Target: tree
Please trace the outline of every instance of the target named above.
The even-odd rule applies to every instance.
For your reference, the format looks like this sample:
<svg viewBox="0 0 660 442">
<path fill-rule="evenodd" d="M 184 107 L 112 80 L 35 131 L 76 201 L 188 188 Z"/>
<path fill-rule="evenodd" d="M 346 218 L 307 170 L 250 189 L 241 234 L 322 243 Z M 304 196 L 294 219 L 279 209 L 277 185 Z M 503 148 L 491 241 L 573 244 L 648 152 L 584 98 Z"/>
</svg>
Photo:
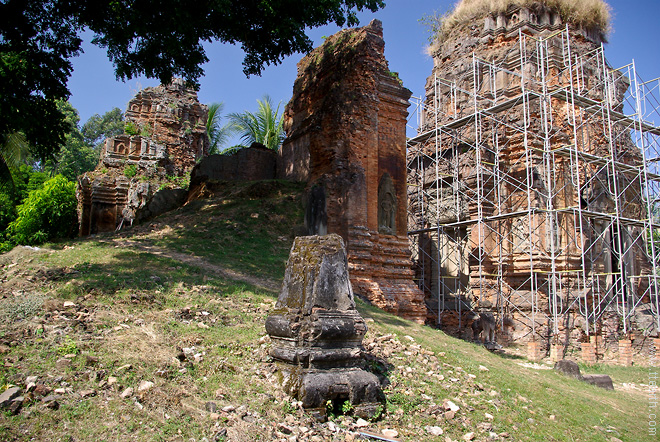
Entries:
<svg viewBox="0 0 660 442">
<path fill-rule="evenodd" d="M 29 155 L 29 146 L 23 133 L 18 132 L 14 132 L 3 137 L 4 142 L 0 146 L 0 185 L 9 184 L 11 187 L 13 184 L 13 176 Z"/>
<path fill-rule="evenodd" d="M 222 147 L 228 140 L 230 136 L 234 133 L 236 128 L 231 122 L 221 125 L 221 114 L 224 108 L 224 103 L 213 103 L 208 106 L 209 108 L 206 125 L 207 133 L 209 137 L 211 146 L 209 150 L 210 155 L 220 153 Z"/>
<path fill-rule="evenodd" d="M 285 135 L 283 129 L 283 120 L 282 116 L 279 112 L 280 102 L 274 111 L 270 97 L 267 95 L 261 100 L 257 100 L 258 104 L 258 111 L 254 113 L 247 111 L 240 113 L 233 113 L 229 115 L 230 120 L 241 135 L 241 140 L 248 146 L 255 142 L 262 144 L 270 149 L 277 150 L 284 139 Z"/>
<path fill-rule="evenodd" d="M 64 115 L 57 109 L 56 100 L 68 100 L 67 80 L 72 70 L 70 59 L 81 51 L 81 31 L 88 27 L 94 34 L 93 43 L 107 49 L 108 58 L 114 63 L 117 79 L 128 80 L 142 74 L 168 84 L 177 75 L 193 86 L 198 86 L 198 80 L 203 73 L 202 65 L 208 60 L 203 43 L 216 41 L 241 45 L 245 52 L 244 71 L 246 75 L 260 74 L 265 65 L 280 63 L 283 58 L 296 52 L 308 52 L 312 47 L 312 41 L 305 33 L 307 27 L 316 27 L 333 22 L 340 26 L 358 24 L 356 12 L 366 9 L 374 11 L 384 6 L 383 0 L 209 0 L 192 4 L 187 0 L 6 0 L 0 3 L 0 125 L 0 145 L 8 134 L 23 132 L 35 155 L 42 160 L 52 157 L 63 143 L 67 128 Z"/>
<path fill-rule="evenodd" d="M 45 169 L 53 175 L 57 173 L 64 175 L 69 181 L 76 181 L 77 177 L 85 172 L 93 170 L 97 165 L 99 158 L 99 152 L 92 147 L 92 145 L 85 142 L 85 138 L 78 127 L 80 119 L 77 110 L 67 101 L 58 101 L 58 108 L 65 116 L 65 121 L 70 129 L 65 135 L 65 139 L 64 144 L 53 160 L 47 162 Z"/>
<path fill-rule="evenodd" d="M 124 133 L 124 123 L 123 112 L 116 107 L 100 116 L 99 114 L 95 114 L 89 118 L 87 122 L 82 126 L 81 131 L 85 144 L 93 146 L 100 151 L 99 146 L 107 138 L 119 135 Z"/>
</svg>

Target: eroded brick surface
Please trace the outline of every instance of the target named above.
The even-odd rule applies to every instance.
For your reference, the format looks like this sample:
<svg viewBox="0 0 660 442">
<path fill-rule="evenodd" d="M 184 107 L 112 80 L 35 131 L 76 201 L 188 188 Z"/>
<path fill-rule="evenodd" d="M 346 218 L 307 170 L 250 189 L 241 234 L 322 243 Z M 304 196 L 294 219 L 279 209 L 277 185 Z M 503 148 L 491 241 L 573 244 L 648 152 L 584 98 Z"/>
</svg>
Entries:
<svg viewBox="0 0 660 442">
<path fill-rule="evenodd" d="M 410 91 L 403 87 L 396 74 L 390 71 L 384 55 L 384 43 L 381 23 L 375 20 L 364 28 L 344 30 L 326 39 L 324 44 L 313 51 L 298 64 L 298 76 L 294 86 L 293 97 L 286 108 L 284 126 L 288 136 L 281 150 L 278 177 L 308 181 L 306 224 L 312 234 L 338 233 L 347 243 L 350 276 L 355 293 L 364 296 L 376 305 L 404 317 L 423 322 L 426 316 L 423 294 L 413 282 L 407 238 L 406 200 L 405 127 Z"/>
<path fill-rule="evenodd" d="M 141 91 L 129 102 L 125 117 L 127 133 L 106 139 L 99 164 L 95 170 L 78 177 L 78 209 L 81 235 L 110 231 L 146 216 L 154 216 L 182 200 L 181 192 L 154 200 L 154 195 L 166 186 L 172 187 L 172 183 L 189 173 L 197 160 L 208 153 L 209 142 L 205 126 L 208 110 L 206 106 L 199 103 L 196 92 L 187 88 L 181 80 L 175 80 L 171 85 L 148 88 Z"/>
</svg>

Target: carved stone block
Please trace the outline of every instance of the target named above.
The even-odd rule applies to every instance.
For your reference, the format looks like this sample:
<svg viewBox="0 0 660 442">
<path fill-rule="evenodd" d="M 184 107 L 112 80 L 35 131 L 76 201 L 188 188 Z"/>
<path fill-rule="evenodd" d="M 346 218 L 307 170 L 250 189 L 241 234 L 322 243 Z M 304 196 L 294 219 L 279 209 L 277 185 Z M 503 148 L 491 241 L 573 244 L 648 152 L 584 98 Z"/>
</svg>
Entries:
<svg viewBox="0 0 660 442">
<path fill-rule="evenodd" d="M 348 400 L 357 416 L 368 418 L 378 413 L 383 397 L 378 378 L 373 374 L 362 370 L 359 366 L 361 355 L 361 342 L 367 330 L 365 322 L 356 309 L 348 271 L 347 258 L 342 238 L 334 233 L 326 236 L 299 237 L 295 239 L 288 261 L 283 286 L 274 311 L 266 320 L 266 330 L 272 339 L 271 356 L 278 362 L 283 388 L 288 394 L 302 402 L 304 408 L 312 410 L 317 417 L 323 419 L 329 403 L 336 408 Z"/>
</svg>

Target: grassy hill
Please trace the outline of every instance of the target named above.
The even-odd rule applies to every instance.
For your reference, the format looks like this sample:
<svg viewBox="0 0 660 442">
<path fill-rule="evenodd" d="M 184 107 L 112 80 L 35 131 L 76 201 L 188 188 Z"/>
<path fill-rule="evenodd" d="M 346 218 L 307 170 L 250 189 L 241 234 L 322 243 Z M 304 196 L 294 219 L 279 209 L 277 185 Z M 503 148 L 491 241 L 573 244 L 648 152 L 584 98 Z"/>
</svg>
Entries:
<svg viewBox="0 0 660 442">
<path fill-rule="evenodd" d="M 582 367 L 583 372 L 612 374 L 616 391 L 607 391 L 570 379 L 514 356 L 492 354 L 480 346 L 449 337 L 442 332 L 405 321 L 360 302 L 358 307 L 370 326 L 365 341 L 365 366 L 383 378 L 388 405 L 381 419 L 367 424 L 337 410 L 328 423 L 316 423 L 280 390 L 268 352 L 270 344 L 263 324 L 277 297 L 294 231 L 302 222 L 301 186 L 287 182 L 218 185 L 212 197 L 194 202 L 177 211 L 116 235 L 106 234 L 64 243 L 50 244 L 41 249 L 18 248 L 0 257 L 0 390 L 34 381 L 36 389 L 24 394 L 23 406 L 15 415 L 6 409 L 0 416 L 0 440 L 99 441 L 152 441 L 354 440 L 363 432 L 379 433 L 386 428 L 396 430 L 400 440 L 603 441 L 648 441 L 648 402 L 644 383 L 648 383 L 648 367 Z M 459 408 L 454 413 L 448 401 Z"/>
</svg>

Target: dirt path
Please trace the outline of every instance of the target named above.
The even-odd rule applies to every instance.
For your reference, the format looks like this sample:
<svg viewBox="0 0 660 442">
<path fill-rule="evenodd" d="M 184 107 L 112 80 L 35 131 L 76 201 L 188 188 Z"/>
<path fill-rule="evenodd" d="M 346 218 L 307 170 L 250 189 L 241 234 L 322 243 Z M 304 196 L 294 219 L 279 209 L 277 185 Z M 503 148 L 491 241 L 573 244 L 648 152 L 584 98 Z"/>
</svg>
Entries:
<svg viewBox="0 0 660 442">
<path fill-rule="evenodd" d="M 111 239 L 111 242 L 122 247 L 129 247 L 133 249 L 144 251 L 159 256 L 163 256 L 182 263 L 196 266 L 219 277 L 247 283 L 263 290 L 271 291 L 277 293 L 280 289 L 281 283 L 267 278 L 261 278 L 233 270 L 208 262 L 202 257 L 178 252 L 159 247 L 149 243 L 134 241 L 123 238 Z"/>
</svg>

